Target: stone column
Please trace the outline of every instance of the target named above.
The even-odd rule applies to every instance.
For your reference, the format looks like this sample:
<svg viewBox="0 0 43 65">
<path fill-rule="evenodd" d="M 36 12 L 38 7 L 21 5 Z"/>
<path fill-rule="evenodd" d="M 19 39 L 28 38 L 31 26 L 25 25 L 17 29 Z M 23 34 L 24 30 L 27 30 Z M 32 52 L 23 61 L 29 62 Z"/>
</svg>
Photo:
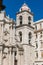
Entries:
<svg viewBox="0 0 43 65">
<path fill-rule="evenodd" d="M 2 61 L 3 63 L 2 58 L 2 46 L 0 46 L 0 65 L 2 65 Z"/>
</svg>

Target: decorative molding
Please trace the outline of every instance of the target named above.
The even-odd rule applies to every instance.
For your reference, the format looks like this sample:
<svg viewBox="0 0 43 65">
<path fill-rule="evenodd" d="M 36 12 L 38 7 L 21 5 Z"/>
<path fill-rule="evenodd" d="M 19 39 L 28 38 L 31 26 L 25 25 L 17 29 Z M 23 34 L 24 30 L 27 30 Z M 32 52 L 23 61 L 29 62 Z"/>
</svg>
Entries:
<svg viewBox="0 0 43 65">
<path fill-rule="evenodd" d="M 34 14 L 28 11 L 24 10 L 25 11 L 17 12 L 16 15 L 22 13 L 23 12 L 27 12 L 31 14 L 33 17 Z"/>
<path fill-rule="evenodd" d="M 24 24 L 16 26 L 16 28 L 23 27 L 23 26 L 27 26 L 33 29 L 35 28 L 31 26 L 30 26 L 27 24 Z"/>
</svg>

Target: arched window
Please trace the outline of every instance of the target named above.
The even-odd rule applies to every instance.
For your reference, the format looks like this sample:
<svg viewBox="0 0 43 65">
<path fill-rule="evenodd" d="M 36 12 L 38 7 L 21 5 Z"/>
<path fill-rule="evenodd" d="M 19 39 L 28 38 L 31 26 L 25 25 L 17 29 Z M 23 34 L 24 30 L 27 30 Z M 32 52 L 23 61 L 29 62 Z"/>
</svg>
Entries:
<svg viewBox="0 0 43 65">
<path fill-rule="evenodd" d="M 29 44 L 31 44 L 32 33 L 30 31 L 28 35 L 29 39 Z"/>
<path fill-rule="evenodd" d="M 19 32 L 20 40 L 21 43 L 22 41 L 22 32 Z"/>
<path fill-rule="evenodd" d="M 33 38 L 32 37 L 32 33 L 30 31 L 29 33 L 29 39 Z"/>
<path fill-rule="evenodd" d="M 29 27 L 31 24 L 31 17 L 29 15 L 28 20 Z"/>
<path fill-rule="evenodd" d="M 22 16 L 20 16 L 19 20 L 20 18 L 20 25 L 22 25 Z"/>
</svg>

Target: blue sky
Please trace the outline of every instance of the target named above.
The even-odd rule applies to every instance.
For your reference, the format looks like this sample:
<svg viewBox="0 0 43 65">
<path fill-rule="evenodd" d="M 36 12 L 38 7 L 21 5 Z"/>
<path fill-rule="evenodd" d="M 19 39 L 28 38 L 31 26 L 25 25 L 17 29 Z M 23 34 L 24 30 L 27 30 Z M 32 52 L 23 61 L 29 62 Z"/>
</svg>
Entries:
<svg viewBox="0 0 43 65">
<path fill-rule="evenodd" d="M 6 10 L 6 15 L 9 15 L 10 17 L 11 18 L 16 19 L 16 13 L 17 13 L 24 2 L 29 6 L 31 10 L 34 14 L 34 21 L 36 21 L 42 19 L 43 19 L 43 0 L 3 0 L 3 4 L 7 6 L 6 7 L 5 12 Z"/>
</svg>

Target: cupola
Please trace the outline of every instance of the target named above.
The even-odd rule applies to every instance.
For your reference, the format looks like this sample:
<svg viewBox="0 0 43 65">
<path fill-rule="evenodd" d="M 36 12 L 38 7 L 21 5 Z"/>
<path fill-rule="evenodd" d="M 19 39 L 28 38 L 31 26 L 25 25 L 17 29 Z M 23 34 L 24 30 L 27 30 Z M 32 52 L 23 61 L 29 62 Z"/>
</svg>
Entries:
<svg viewBox="0 0 43 65">
<path fill-rule="evenodd" d="M 30 8 L 28 7 L 26 3 L 24 3 L 20 9 L 19 11 L 21 12 L 22 11 L 27 11 L 31 12 Z"/>
</svg>

